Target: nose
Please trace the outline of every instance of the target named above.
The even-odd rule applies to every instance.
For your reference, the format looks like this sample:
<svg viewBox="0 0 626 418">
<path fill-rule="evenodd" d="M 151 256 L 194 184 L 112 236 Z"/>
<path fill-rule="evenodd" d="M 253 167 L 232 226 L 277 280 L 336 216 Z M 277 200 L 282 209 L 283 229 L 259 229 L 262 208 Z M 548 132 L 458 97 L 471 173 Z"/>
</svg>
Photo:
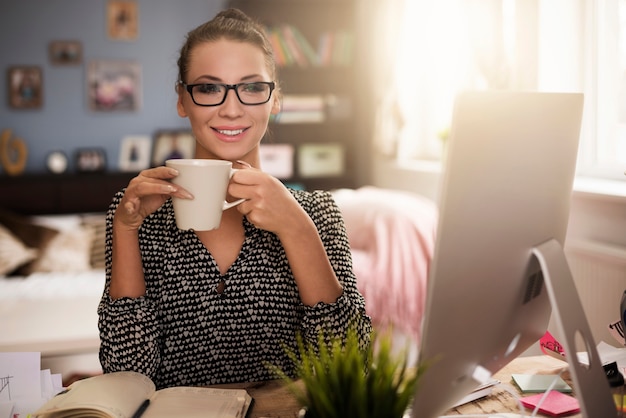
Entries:
<svg viewBox="0 0 626 418">
<path fill-rule="evenodd" d="M 243 106 L 239 100 L 236 93 L 235 89 L 227 89 L 226 94 L 225 101 L 219 106 L 221 114 L 228 116 L 237 116 L 243 112 Z"/>
</svg>

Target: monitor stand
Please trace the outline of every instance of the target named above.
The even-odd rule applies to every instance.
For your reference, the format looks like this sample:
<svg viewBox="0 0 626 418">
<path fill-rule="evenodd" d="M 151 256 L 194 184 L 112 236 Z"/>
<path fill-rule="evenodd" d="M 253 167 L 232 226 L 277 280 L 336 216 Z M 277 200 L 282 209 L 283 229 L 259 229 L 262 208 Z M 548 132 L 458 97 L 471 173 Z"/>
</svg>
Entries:
<svg viewBox="0 0 626 418">
<path fill-rule="evenodd" d="M 532 249 L 532 254 L 539 262 L 544 278 L 552 308 L 559 329 L 573 381 L 577 398 L 580 405 L 580 411 L 583 418 L 618 418 L 617 411 L 614 403 L 606 376 L 588 323 L 581 304 L 563 249 L 557 240 L 552 239 Z M 575 340 L 577 336 L 581 338 L 588 354 L 589 365 L 579 363 L 576 354 L 577 350 Z M 496 418 L 522 417 L 526 416 L 510 413 L 494 413 L 490 414 L 466 415 L 453 416 L 460 418 Z M 443 416 L 439 418 L 454 418 L 451 416 Z"/>
<path fill-rule="evenodd" d="M 577 292 L 563 249 L 557 240 L 552 239 L 532 249 L 533 254 L 538 260 L 542 270 L 556 322 L 558 326 L 575 388 L 576 396 L 579 402 L 582 418 L 617 418 L 617 411 L 610 390 L 607 378 Z M 576 354 L 577 350 L 575 342 L 575 337 L 580 337 L 584 343 L 588 354 L 589 366 L 579 363 Z"/>
</svg>

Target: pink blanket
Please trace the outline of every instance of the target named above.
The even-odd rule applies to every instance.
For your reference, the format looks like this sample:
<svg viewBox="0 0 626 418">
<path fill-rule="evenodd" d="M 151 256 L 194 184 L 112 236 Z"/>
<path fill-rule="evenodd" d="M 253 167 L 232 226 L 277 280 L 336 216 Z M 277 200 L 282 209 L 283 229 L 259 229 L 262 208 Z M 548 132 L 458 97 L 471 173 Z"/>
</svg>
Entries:
<svg viewBox="0 0 626 418">
<path fill-rule="evenodd" d="M 367 310 L 374 323 L 378 327 L 392 326 L 419 341 L 421 336 L 421 325 L 426 295 L 426 287 L 430 263 L 433 255 L 438 215 L 437 206 L 430 200 L 416 194 L 372 187 L 364 187 L 356 190 L 342 189 L 335 192 L 334 197 L 343 214 L 352 250 L 354 268 L 359 289 L 365 297 Z"/>
</svg>

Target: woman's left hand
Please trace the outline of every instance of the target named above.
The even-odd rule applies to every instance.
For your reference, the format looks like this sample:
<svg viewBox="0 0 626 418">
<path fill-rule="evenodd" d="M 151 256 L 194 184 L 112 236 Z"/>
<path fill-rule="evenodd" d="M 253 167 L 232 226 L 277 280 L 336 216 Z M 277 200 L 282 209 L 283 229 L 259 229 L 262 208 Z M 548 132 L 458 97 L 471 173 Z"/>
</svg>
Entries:
<svg viewBox="0 0 626 418">
<path fill-rule="evenodd" d="M 237 171 L 232 178 L 228 190 L 229 195 L 237 199 L 243 198 L 247 200 L 237 206 L 238 210 L 247 217 L 249 221 L 257 227 L 274 233 L 280 236 L 288 232 L 292 233 L 305 223 L 311 222 L 307 214 L 284 185 L 276 178 L 255 168 L 246 168 Z"/>
</svg>

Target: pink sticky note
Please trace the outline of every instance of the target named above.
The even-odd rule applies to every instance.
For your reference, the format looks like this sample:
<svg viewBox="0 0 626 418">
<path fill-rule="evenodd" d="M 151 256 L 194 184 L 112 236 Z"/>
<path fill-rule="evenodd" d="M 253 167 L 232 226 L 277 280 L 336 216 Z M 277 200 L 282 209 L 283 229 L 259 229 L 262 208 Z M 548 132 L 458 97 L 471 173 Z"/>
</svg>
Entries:
<svg viewBox="0 0 626 418">
<path fill-rule="evenodd" d="M 555 417 L 559 417 L 579 412 L 580 410 L 578 400 L 572 396 L 557 391 L 551 390 L 541 404 L 538 411 L 544 414 Z M 520 399 L 521 402 L 526 408 L 533 409 L 538 405 L 544 395 L 543 393 L 535 395 L 527 396 Z"/>
</svg>

